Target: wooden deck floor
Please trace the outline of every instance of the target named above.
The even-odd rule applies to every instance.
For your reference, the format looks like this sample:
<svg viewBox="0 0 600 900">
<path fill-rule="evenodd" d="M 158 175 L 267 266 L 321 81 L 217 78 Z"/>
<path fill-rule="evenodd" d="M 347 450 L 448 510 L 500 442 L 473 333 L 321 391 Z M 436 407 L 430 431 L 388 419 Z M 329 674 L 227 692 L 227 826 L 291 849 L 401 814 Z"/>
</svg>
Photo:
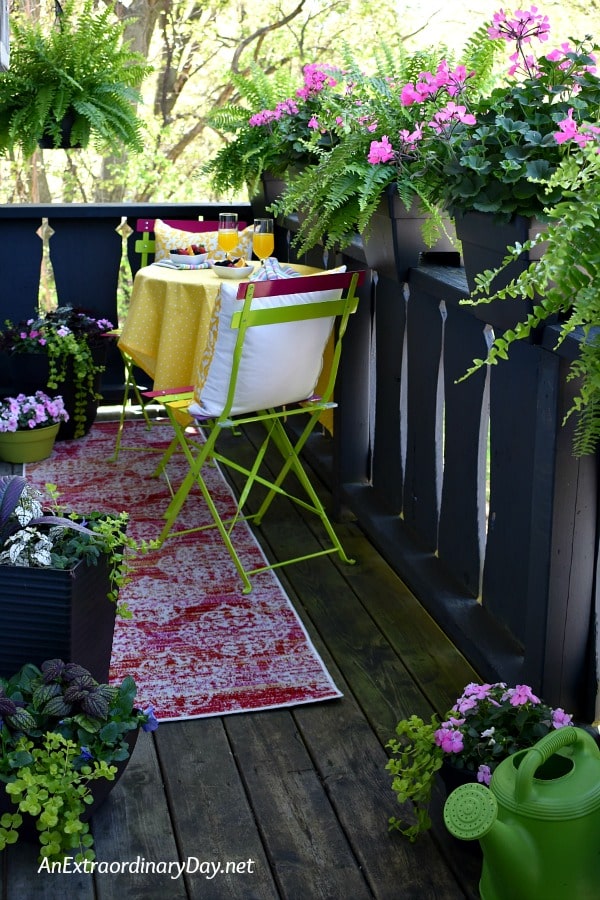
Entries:
<svg viewBox="0 0 600 900">
<path fill-rule="evenodd" d="M 142 733 L 127 771 L 93 821 L 96 855 L 107 871 L 100 873 L 38 874 L 36 847 L 19 844 L 0 855 L 1 900 L 63 900 L 64 896 L 102 900 L 184 900 L 314 900 L 453 900 L 476 897 L 480 862 L 464 845 L 450 840 L 439 823 L 441 796 L 437 798 L 436 828 L 413 845 L 387 828 L 387 819 L 398 810 L 386 770 L 386 745 L 398 719 L 415 712 L 424 716 L 447 709 L 475 673 L 353 523 L 348 521 L 338 528 L 348 551 L 357 558 L 357 566 L 347 567 L 328 557 L 280 570 L 282 581 L 344 698 L 290 709 L 163 724 L 153 735 Z M 302 517 L 281 504 L 261 533 L 268 553 L 277 555 L 302 535 L 317 540 Z M 186 870 L 178 876 L 176 863 L 184 864 Z"/>
</svg>

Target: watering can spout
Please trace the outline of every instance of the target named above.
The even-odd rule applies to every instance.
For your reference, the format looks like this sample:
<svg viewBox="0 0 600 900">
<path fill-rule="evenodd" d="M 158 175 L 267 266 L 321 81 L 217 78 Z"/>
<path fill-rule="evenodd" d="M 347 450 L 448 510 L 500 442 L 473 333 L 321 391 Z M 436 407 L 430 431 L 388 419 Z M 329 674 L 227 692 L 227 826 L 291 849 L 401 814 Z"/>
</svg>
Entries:
<svg viewBox="0 0 600 900">
<path fill-rule="evenodd" d="M 498 817 L 498 803 L 493 793 L 482 784 L 475 783 L 462 785 L 452 792 L 446 801 L 444 809 L 444 822 L 449 832 L 461 840 L 479 840 L 489 867 L 493 870 L 504 872 L 505 885 L 510 893 L 506 894 L 515 900 L 531 900 L 537 877 L 535 861 L 527 851 L 528 837 L 527 832 L 513 823 L 509 826 Z M 528 872 L 520 871 L 519 878 L 511 885 L 514 870 L 510 867 L 507 871 L 506 861 L 522 859 L 525 853 L 529 861 Z"/>
</svg>

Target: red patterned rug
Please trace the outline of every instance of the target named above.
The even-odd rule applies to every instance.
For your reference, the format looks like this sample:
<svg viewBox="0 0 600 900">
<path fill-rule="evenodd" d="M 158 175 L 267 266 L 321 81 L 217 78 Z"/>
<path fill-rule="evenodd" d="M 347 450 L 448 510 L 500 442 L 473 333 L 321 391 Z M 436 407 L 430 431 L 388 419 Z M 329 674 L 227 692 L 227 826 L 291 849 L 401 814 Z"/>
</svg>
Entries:
<svg viewBox="0 0 600 900">
<path fill-rule="evenodd" d="M 111 669 L 111 681 L 131 674 L 137 683 L 139 704 L 154 704 L 156 717 L 163 721 L 220 715 L 295 705 L 341 697 L 274 572 L 264 572 L 253 578 L 253 591 L 243 596 L 240 581 L 229 556 L 215 529 L 204 532 L 171 538 L 160 549 L 137 559 L 134 576 L 121 595 L 134 615 L 130 620 L 117 619 Z M 117 464 L 108 460 L 114 449 L 116 423 L 96 423 L 86 438 L 57 443 L 50 459 L 27 466 L 26 477 L 42 489 L 46 483 L 57 483 L 62 504 L 80 512 L 95 509 L 130 512 L 129 532 L 137 539 L 151 539 L 159 534 L 168 497 L 166 482 L 150 477 L 159 456 L 155 453 L 122 452 Z M 171 432 L 167 425 L 146 431 L 143 422 L 127 422 L 125 443 L 130 446 L 166 448 Z M 184 528 L 210 521 L 201 497 L 189 498 L 177 522 Z M 241 556 L 259 566 L 264 555 L 248 527 L 243 524 L 236 542 Z M 211 469 L 221 505 L 234 508 L 230 490 L 216 466 Z M 176 484 L 185 469 L 184 459 L 177 454 L 170 464 L 170 474 Z"/>
</svg>

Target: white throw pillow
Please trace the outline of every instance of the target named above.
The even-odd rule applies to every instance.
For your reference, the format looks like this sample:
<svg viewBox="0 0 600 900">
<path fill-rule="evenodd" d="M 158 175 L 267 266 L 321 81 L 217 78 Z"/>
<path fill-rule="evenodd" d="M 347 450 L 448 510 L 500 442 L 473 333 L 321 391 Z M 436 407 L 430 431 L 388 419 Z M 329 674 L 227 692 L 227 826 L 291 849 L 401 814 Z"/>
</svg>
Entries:
<svg viewBox="0 0 600 900">
<path fill-rule="evenodd" d="M 322 366 L 323 353 L 333 325 L 334 316 L 320 319 L 251 327 L 246 333 L 232 413 L 239 414 L 292 403 L 307 399 L 313 394 Z M 226 401 L 233 356 L 238 332 L 230 327 L 232 314 L 241 308 L 242 302 L 237 299 L 238 282 L 223 282 L 213 314 L 208 344 L 198 374 L 195 392 L 195 401 L 190 407 L 190 414 L 202 416 L 217 416 L 222 413 Z M 302 293 L 253 299 L 254 309 L 277 307 L 340 299 L 341 289 L 306 294 Z M 346 271 L 344 266 L 334 271 Z"/>
</svg>

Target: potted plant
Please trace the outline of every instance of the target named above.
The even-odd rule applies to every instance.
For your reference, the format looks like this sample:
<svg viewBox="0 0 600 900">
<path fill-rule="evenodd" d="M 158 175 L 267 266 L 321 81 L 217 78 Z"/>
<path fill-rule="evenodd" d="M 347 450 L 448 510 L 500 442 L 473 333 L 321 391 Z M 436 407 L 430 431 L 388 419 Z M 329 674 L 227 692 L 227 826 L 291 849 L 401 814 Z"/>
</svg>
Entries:
<svg viewBox="0 0 600 900">
<path fill-rule="evenodd" d="M 83 309 L 63 306 L 16 324 L 7 320 L 0 336 L 0 351 L 7 355 L 12 384 L 17 391 L 41 389 L 50 393 L 60 391 L 69 415 L 68 424 L 61 424 L 57 439 L 78 438 L 87 433 L 93 422 L 101 395 L 99 391 L 106 353 L 106 334 L 113 330 L 113 324 L 106 319 L 98 319 Z"/>
<path fill-rule="evenodd" d="M 282 186 L 282 180 L 288 178 L 292 172 L 316 160 L 315 151 L 306 140 L 310 133 L 309 123 L 317 111 L 335 89 L 339 90 L 340 71 L 331 66 L 309 65 L 304 68 L 304 79 L 301 87 L 296 87 L 297 81 L 290 74 L 279 70 L 272 79 L 257 65 L 253 63 L 248 74 L 232 74 L 231 81 L 239 96 L 239 101 L 218 109 L 210 116 L 210 124 L 218 133 L 233 135 L 203 168 L 202 173 L 210 178 L 212 189 L 218 197 L 246 189 L 251 198 L 257 195 L 263 175 L 275 180 Z"/>
<path fill-rule="evenodd" d="M 0 401 L 0 460 L 12 463 L 21 463 L 37 461 L 47 458 L 51 454 L 60 423 L 69 419 L 61 396 L 51 397 L 39 390 L 33 395 L 19 394 L 15 397 L 10 397 Z"/>
<path fill-rule="evenodd" d="M 470 290 L 474 289 L 476 273 L 498 266 L 505 255 L 507 246 L 524 242 L 540 230 L 538 222 L 547 220 L 547 209 L 561 199 L 560 186 L 545 189 L 567 152 L 554 138 L 558 122 L 571 116 L 576 123 L 595 120 L 600 99 L 600 80 L 595 73 L 595 45 L 587 38 L 565 42 L 536 56 L 531 51 L 533 42 L 548 43 L 550 32 L 548 18 L 533 8 L 511 14 L 500 10 L 487 30 L 490 42 L 509 44 L 511 49 L 507 74 L 493 89 L 473 100 L 465 90 L 458 93 L 454 101 L 467 112 L 460 122 L 443 124 L 434 118 L 424 129 L 418 139 L 423 164 L 441 169 L 439 200 L 455 218 L 457 234 L 461 241 L 466 275 Z M 510 314 L 505 306 L 499 308 L 501 317 L 499 321 L 489 318 L 495 307 L 474 311 L 496 327 L 509 328 L 530 310 L 530 304 L 514 303 Z M 503 274 L 507 281 L 529 264 L 525 255 Z M 421 97 L 421 85 L 417 83 L 411 101 L 419 106 L 425 101 Z"/>
<path fill-rule="evenodd" d="M 558 347 L 570 334 L 579 338 L 579 352 L 570 364 L 568 380 L 578 379 L 579 387 L 565 418 L 575 414 L 577 420 L 572 451 L 576 457 L 594 453 L 600 445 L 600 298 L 597 287 L 600 280 L 600 164 L 599 147 L 600 129 L 596 126 L 576 125 L 570 116 L 558 123 L 557 139 L 570 146 L 572 155 L 565 158 L 548 183 L 549 192 L 559 189 L 563 199 L 548 209 L 549 222 L 535 240 L 509 248 L 503 267 L 483 272 L 476 278 L 476 292 L 466 303 L 484 306 L 492 301 L 510 306 L 517 297 L 534 297 L 530 314 L 512 329 L 496 337 L 485 359 L 476 359 L 464 378 L 485 365 L 493 365 L 506 358 L 514 341 L 527 339 L 533 330 L 551 321 L 558 322 Z M 498 275 L 503 274 L 523 253 L 543 244 L 544 253 L 503 288 L 494 290 Z"/>
<path fill-rule="evenodd" d="M 414 808 L 415 821 L 411 823 L 392 817 L 389 824 L 391 829 L 398 830 L 412 841 L 431 826 L 428 809 L 436 773 L 444 767 L 453 768 L 455 777 L 449 779 L 449 788 L 457 786 L 456 776 L 489 785 L 494 770 L 500 761 L 516 751 L 530 747 L 552 730 L 571 723 L 571 717 L 561 709 L 553 709 L 542 702 L 526 684 L 508 688 L 505 683 L 485 684 L 472 683 L 466 686 L 463 693 L 442 720 L 434 714 L 429 723 L 415 715 L 398 723 L 396 730 L 397 737 L 386 744 L 393 754 L 385 767 L 393 776 L 392 787 L 400 804 L 411 802 Z"/>
<path fill-rule="evenodd" d="M 30 21 L 23 13 L 11 17 L 11 54 L 9 70 L 0 73 L 0 150 L 8 151 L 19 145 L 27 158 L 34 152 L 39 142 L 48 141 L 51 147 L 87 146 L 92 138 L 98 147 L 113 150 L 120 146 L 140 151 L 143 147 L 141 122 L 135 113 L 135 105 L 140 99 L 137 89 L 150 69 L 143 58 L 129 49 L 123 42 L 124 25 L 117 21 L 111 6 L 96 11 L 88 0 L 82 10 L 69 3 L 60 8 L 54 23 Z M 68 126 L 69 132 L 66 144 L 64 130 Z"/>
<path fill-rule="evenodd" d="M 9 678 L 0 678 L 0 845 L 0 851 L 15 843 L 20 836 L 39 841 L 42 868 L 69 855 L 78 862 L 92 861 L 95 857 L 88 821 L 92 813 L 106 797 L 129 759 L 140 729 L 153 732 L 158 724 L 150 706 L 144 712 L 135 707 L 136 685 L 129 675 L 118 685 L 99 684 L 84 667 L 57 659 L 45 660 L 39 668 L 29 663 Z"/>
<path fill-rule="evenodd" d="M 47 485 L 50 500 L 46 501 L 40 491 L 28 484 L 23 476 L 0 476 L 0 633 L 4 634 L 0 652 L 0 675 L 6 675 L 27 662 L 39 663 L 52 656 L 60 656 L 86 666 L 98 680 L 108 680 L 115 616 L 130 617 L 131 613 L 118 596 L 129 577 L 133 556 L 154 545 L 135 541 L 126 534 L 128 513 L 108 514 L 98 511 L 69 512 L 58 505 L 56 486 Z"/>
<path fill-rule="evenodd" d="M 348 50 L 344 67 L 347 90 L 327 97 L 305 131 L 304 142 L 313 152 L 316 161 L 290 183 L 273 208 L 280 216 L 299 212 L 300 225 L 293 243 L 301 254 L 320 244 L 326 249 L 343 249 L 356 239 L 357 233 L 367 237 L 372 229 L 374 217 L 383 203 L 386 216 L 394 198 L 406 218 L 418 219 L 424 235 L 417 229 L 418 246 L 433 246 L 446 227 L 439 201 L 442 175 L 440 166 L 424 166 L 417 151 L 416 141 L 423 111 L 406 102 L 403 86 L 420 78 L 435 86 L 428 105 L 429 115 L 444 107 L 458 90 L 467 90 L 474 96 L 489 82 L 492 54 L 485 56 L 479 51 L 483 36 L 481 30 L 466 43 L 461 66 L 445 58 L 441 50 L 432 49 L 409 53 L 403 46 L 394 51 L 385 46 L 376 56 L 376 71 L 368 75 Z M 473 71 L 474 59 L 478 62 L 477 73 L 466 79 L 466 73 Z"/>
</svg>

